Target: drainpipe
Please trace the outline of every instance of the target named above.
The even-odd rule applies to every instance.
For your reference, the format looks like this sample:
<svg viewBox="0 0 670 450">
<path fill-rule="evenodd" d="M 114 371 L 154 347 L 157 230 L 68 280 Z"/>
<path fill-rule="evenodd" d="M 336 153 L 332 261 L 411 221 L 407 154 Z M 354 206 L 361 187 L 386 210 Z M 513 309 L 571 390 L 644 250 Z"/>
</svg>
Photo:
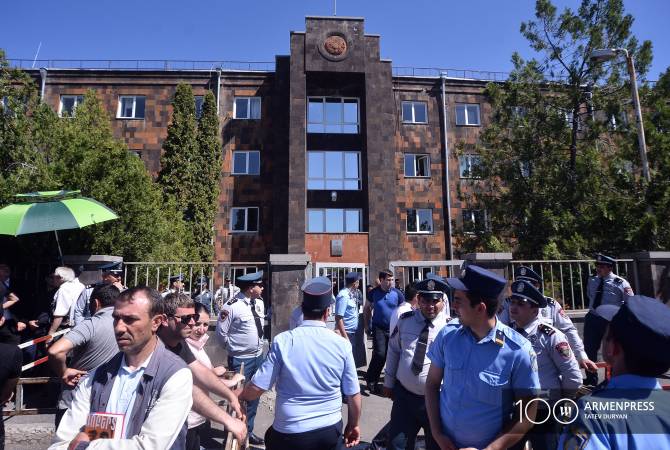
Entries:
<svg viewBox="0 0 670 450">
<path fill-rule="evenodd" d="M 217 86 L 216 90 L 217 110 L 217 115 L 219 115 L 220 105 L 220 95 L 221 75 L 221 69 L 220 66 L 217 70 Z"/>
<path fill-rule="evenodd" d="M 47 76 L 47 69 L 45 68 L 40 68 L 41 82 L 40 101 L 43 102 L 45 101 L 44 97 L 45 97 L 46 82 Z"/>
<path fill-rule="evenodd" d="M 453 260 L 452 228 L 451 211 L 450 186 L 449 165 L 450 156 L 448 144 L 447 111 L 446 101 L 445 82 L 446 74 L 442 72 L 440 73 L 441 85 L 442 108 L 443 116 L 443 123 L 442 125 L 445 167 L 446 204 L 447 228 L 448 258 Z"/>
</svg>

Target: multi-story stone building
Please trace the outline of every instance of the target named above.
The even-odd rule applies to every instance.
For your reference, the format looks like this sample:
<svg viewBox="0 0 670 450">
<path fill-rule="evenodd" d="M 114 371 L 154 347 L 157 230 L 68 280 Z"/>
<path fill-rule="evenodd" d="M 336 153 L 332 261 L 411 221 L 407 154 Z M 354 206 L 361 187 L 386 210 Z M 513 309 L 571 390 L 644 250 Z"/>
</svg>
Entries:
<svg viewBox="0 0 670 450">
<path fill-rule="evenodd" d="M 457 194 L 478 160 L 473 150 L 490 111 L 483 93 L 487 79 L 444 77 L 438 71 L 418 73 L 392 69 L 392 62 L 380 57 L 380 36 L 365 34 L 363 18 L 307 17 L 306 31 L 290 33 L 290 55 L 276 57 L 274 70 L 182 69 L 129 69 L 99 68 L 85 69 L 52 68 L 30 71 L 41 85 L 42 98 L 61 114 L 73 111 L 84 92 L 94 88 L 113 117 L 113 130 L 145 163 L 151 174 L 159 171 L 161 148 L 171 116 L 171 102 L 178 82 L 192 85 L 198 107 L 206 90 L 212 90 L 217 96 L 223 146 L 222 187 L 216 224 L 215 256 L 218 261 L 267 261 L 269 254 L 308 253 L 314 262 L 333 267 L 349 265 L 368 267 L 373 273 L 398 260 L 439 261 L 459 256 L 458 244 L 450 238 L 456 230 L 485 226 L 485 213 L 470 209 Z M 458 157 L 454 151 L 457 142 L 464 151 Z"/>
</svg>

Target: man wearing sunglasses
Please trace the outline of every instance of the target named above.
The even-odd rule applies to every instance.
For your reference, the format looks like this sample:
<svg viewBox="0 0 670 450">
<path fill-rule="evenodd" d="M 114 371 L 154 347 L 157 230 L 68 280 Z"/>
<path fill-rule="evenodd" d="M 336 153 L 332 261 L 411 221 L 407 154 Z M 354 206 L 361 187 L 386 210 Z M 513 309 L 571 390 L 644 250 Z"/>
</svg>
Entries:
<svg viewBox="0 0 670 450">
<path fill-rule="evenodd" d="M 243 442 L 246 437 L 246 426 L 243 420 L 233 418 L 215 404 L 208 396 L 210 392 L 227 399 L 239 418 L 244 419 L 239 401 L 235 395 L 214 372 L 213 370 L 205 366 L 196 359 L 185 340 L 191 333 L 195 324 L 199 319 L 199 314 L 195 313 L 195 303 L 188 295 L 181 293 L 170 293 L 164 299 L 164 307 L 165 317 L 158 331 L 158 335 L 165 345 L 167 349 L 180 356 L 192 371 L 194 384 L 193 389 L 193 411 L 221 424 L 235 435 L 239 442 Z M 197 426 L 188 430 L 186 437 L 186 450 L 198 450 L 200 446 L 199 436 Z"/>
</svg>

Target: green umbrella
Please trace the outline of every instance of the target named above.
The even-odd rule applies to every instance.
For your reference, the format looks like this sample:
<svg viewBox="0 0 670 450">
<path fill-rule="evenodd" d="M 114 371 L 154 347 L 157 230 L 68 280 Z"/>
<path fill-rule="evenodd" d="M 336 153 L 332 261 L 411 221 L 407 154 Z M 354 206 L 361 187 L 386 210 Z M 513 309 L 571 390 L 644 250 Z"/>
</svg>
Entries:
<svg viewBox="0 0 670 450">
<path fill-rule="evenodd" d="M 59 253 L 62 257 L 57 231 L 59 230 L 80 228 L 118 218 L 116 214 L 109 208 L 93 199 L 79 196 L 80 191 L 47 191 L 15 195 L 17 202 L 6 206 L 0 210 L 0 234 L 15 236 L 34 233 L 55 231 Z"/>
</svg>

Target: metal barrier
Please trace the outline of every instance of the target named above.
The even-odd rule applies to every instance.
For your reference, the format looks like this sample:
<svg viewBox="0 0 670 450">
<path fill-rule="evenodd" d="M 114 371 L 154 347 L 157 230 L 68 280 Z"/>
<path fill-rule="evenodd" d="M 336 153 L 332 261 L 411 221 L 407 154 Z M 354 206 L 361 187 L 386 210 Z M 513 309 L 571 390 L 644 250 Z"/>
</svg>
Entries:
<svg viewBox="0 0 670 450">
<path fill-rule="evenodd" d="M 464 262 L 463 260 L 439 260 L 435 261 L 391 261 L 389 264 L 389 269 L 400 283 L 401 287 L 415 281 L 424 279 L 428 273 L 433 273 L 445 277 L 450 277 L 459 276 L 461 268 Z"/>
<path fill-rule="evenodd" d="M 210 291 L 214 292 L 227 276 L 233 281 L 238 277 L 259 270 L 267 269 L 267 262 L 214 262 L 210 263 L 204 262 L 124 262 L 123 284 L 127 286 L 147 285 L 161 291 L 169 288 L 169 278 L 176 274 L 184 275 L 185 291 L 194 288 L 198 278 L 203 275 L 208 277 Z"/>
<path fill-rule="evenodd" d="M 19 378 L 17 385 L 15 389 L 14 406 L 14 410 L 3 410 L 3 416 L 27 415 L 44 414 L 52 414 L 56 412 L 57 408 L 23 408 L 24 398 L 23 385 L 29 385 L 55 383 L 60 383 L 59 377 L 31 377 L 29 378 Z M 40 343 L 45 342 L 69 332 L 71 328 L 66 328 L 55 333 L 27 341 L 18 345 L 19 349 L 23 349 Z M 48 361 L 49 357 L 48 355 L 22 366 L 21 371 L 24 372 Z"/>
<path fill-rule="evenodd" d="M 574 310 L 587 309 L 589 302 L 587 295 L 587 288 L 588 280 L 593 274 L 592 266 L 596 260 L 514 260 L 509 263 L 508 279 L 512 280 L 515 269 L 522 265 L 530 267 L 542 277 L 543 281 L 544 294 L 558 300 L 566 310 Z M 636 264 L 633 259 L 618 259 L 613 272 L 627 279 L 630 283 L 634 292 L 638 290 L 639 284 Z"/>
</svg>

